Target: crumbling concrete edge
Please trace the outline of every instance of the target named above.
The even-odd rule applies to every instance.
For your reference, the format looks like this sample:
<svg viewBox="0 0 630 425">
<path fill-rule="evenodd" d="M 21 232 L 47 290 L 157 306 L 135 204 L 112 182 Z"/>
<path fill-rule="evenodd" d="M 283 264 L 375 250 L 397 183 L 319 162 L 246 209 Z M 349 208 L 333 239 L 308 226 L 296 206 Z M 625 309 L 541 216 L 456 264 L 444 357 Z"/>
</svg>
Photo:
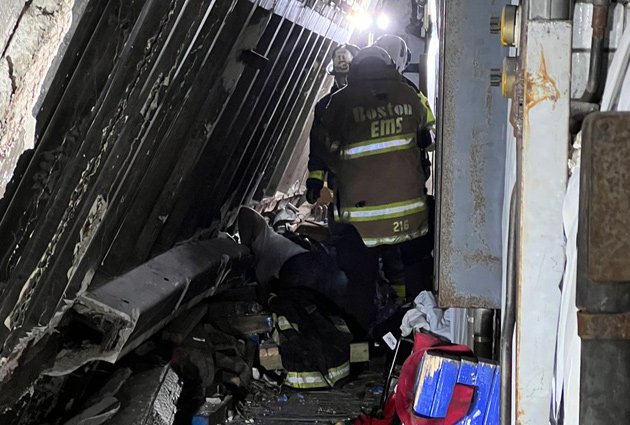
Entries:
<svg viewBox="0 0 630 425">
<path fill-rule="evenodd" d="M 6 19 L 0 52 L 0 199 L 4 194 L 6 186 L 11 179 L 15 167 L 22 153 L 34 147 L 36 122 L 34 115 L 43 98 L 70 38 L 71 31 L 86 7 L 88 0 L 33 0 L 19 3 L 21 10 L 13 3 L 7 12 L 10 16 Z"/>
</svg>

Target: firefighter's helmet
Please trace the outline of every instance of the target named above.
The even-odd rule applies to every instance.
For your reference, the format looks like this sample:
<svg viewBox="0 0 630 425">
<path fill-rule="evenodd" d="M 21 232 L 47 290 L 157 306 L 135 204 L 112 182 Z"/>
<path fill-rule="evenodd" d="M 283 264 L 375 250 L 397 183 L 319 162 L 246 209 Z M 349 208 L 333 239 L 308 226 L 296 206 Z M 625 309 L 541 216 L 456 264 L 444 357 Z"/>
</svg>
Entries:
<svg viewBox="0 0 630 425">
<path fill-rule="evenodd" d="M 372 63 L 380 63 L 386 65 L 393 65 L 392 59 L 387 52 L 382 48 L 375 45 L 361 49 L 360 51 L 356 56 L 353 61 L 353 66 L 359 66 L 363 64 Z"/>
<path fill-rule="evenodd" d="M 378 38 L 373 45 L 380 47 L 388 53 L 395 65 L 397 70 L 401 73 L 407 66 L 410 59 L 410 52 L 405 41 L 400 37 L 389 33 Z"/>
</svg>

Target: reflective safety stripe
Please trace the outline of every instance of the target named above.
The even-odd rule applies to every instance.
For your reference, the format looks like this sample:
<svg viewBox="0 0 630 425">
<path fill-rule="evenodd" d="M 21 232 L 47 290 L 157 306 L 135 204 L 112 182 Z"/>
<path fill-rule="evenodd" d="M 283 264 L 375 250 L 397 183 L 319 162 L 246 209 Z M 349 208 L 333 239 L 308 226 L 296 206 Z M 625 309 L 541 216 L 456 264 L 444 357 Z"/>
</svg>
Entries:
<svg viewBox="0 0 630 425">
<path fill-rule="evenodd" d="M 405 298 L 406 296 L 406 285 L 403 283 L 399 283 L 401 284 L 395 283 L 397 284 L 391 284 L 391 286 L 394 291 L 399 298 Z"/>
<path fill-rule="evenodd" d="M 424 227 L 423 229 L 408 233 L 398 235 L 390 237 L 370 238 L 362 238 L 364 243 L 368 247 L 372 247 L 382 245 L 389 245 L 396 244 L 417 238 L 427 234 L 428 228 Z"/>
<path fill-rule="evenodd" d="M 321 170 L 317 170 L 315 171 L 310 171 L 308 175 L 309 180 L 310 179 L 314 179 L 322 181 L 324 181 L 325 176 L 325 172 Z"/>
<path fill-rule="evenodd" d="M 423 198 L 417 198 L 411 200 L 368 207 L 348 208 L 343 209 L 341 217 L 344 221 L 351 222 L 357 222 L 376 221 L 385 219 L 398 218 L 414 214 L 426 210 L 426 205 Z"/>
<path fill-rule="evenodd" d="M 307 376 L 307 373 L 288 372 L 287 376 L 285 379 L 286 384 L 294 388 L 299 388 L 303 389 L 314 388 L 328 387 L 328 385 L 320 373 L 316 376 Z"/>
<path fill-rule="evenodd" d="M 285 316 L 278 316 L 277 320 L 277 324 L 278 328 L 282 331 L 291 330 L 289 329 L 299 330 L 297 324 L 289 322 Z"/>
<path fill-rule="evenodd" d="M 350 365 L 349 361 L 342 364 L 342 365 L 335 368 L 332 368 L 328 370 L 328 375 L 327 377 L 334 383 L 335 383 L 339 380 L 349 375 L 350 369 Z"/>
<path fill-rule="evenodd" d="M 302 389 L 327 387 L 333 385 L 341 379 L 349 376 L 350 368 L 350 362 L 346 362 L 338 367 L 329 369 L 325 378 L 320 372 L 288 372 L 285 380 L 286 384 L 294 388 L 300 388 Z"/>
<path fill-rule="evenodd" d="M 414 146 L 415 136 L 414 134 L 404 134 L 391 137 L 370 140 L 361 142 L 344 147 L 341 152 L 342 159 L 354 159 L 362 157 L 385 153 L 402 150 L 409 149 Z"/>
</svg>

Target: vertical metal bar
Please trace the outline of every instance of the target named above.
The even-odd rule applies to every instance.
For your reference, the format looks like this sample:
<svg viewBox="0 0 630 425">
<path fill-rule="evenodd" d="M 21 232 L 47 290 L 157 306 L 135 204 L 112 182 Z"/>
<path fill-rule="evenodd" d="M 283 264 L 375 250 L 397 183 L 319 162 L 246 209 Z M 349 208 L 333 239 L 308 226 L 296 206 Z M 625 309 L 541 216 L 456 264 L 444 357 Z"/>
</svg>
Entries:
<svg viewBox="0 0 630 425">
<path fill-rule="evenodd" d="M 443 2 L 441 19 L 441 42 L 440 72 L 437 155 L 435 178 L 437 186 L 436 195 L 436 277 L 440 306 L 475 308 L 498 308 L 500 304 L 502 272 L 502 241 L 500 224 L 503 211 L 503 189 L 505 162 L 505 138 L 507 122 L 507 102 L 491 84 L 491 69 L 499 67 L 507 51 L 489 31 L 489 17 L 500 13 L 500 2 L 473 2 L 466 0 L 451 0 Z"/>
<path fill-rule="evenodd" d="M 491 359 L 493 355 L 494 318 L 493 314 L 493 310 L 487 309 L 475 309 L 474 316 L 475 314 L 474 333 L 474 352 L 477 356 L 488 359 Z"/>
<path fill-rule="evenodd" d="M 519 259 L 517 274 L 517 291 L 516 402 L 516 417 L 518 425 L 534 425 L 548 422 L 555 344 L 555 332 L 560 302 L 559 285 L 562 279 L 564 264 L 564 241 L 562 211 L 567 178 L 567 155 L 569 143 L 569 117 L 571 54 L 570 49 L 572 33 L 571 21 L 528 21 L 526 29 L 527 44 L 522 51 L 522 71 L 524 76 L 523 133 L 520 141 L 517 160 L 521 164 L 518 176 L 519 194 L 517 206 L 519 217 L 516 254 Z"/>
<path fill-rule="evenodd" d="M 293 106 L 296 90 L 304 85 L 303 70 L 310 68 L 312 62 L 308 59 L 314 49 L 318 36 L 310 31 L 306 30 L 304 42 L 299 43 L 302 47 L 301 51 L 294 53 L 292 62 L 296 64 L 291 70 L 286 72 L 287 80 L 279 101 L 275 107 L 270 119 L 271 123 L 262 134 L 261 140 L 265 142 L 260 144 L 253 157 L 256 161 L 250 161 L 241 178 L 240 183 L 236 186 L 238 192 L 241 196 L 236 198 L 241 204 L 246 199 L 249 192 L 257 185 L 265 170 L 267 161 L 270 154 L 281 140 L 278 136 L 286 125 L 287 109 L 289 105 Z"/>
<path fill-rule="evenodd" d="M 589 64 L 589 72 L 585 90 L 580 100 L 584 102 L 596 102 L 600 100 L 601 93 L 603 92 L 603 79 L 604 45 L 608 20 L 609 0 L 593 1 L 592 31 L 592 35 Z"/>
<path fill-rule="evenodd" d="M 516 184 L 511 195 L 509 218 L 508 246 L 507 251 L 506 292 L 506 301 L 503 327 L 501 331 L 500 348 L 501 382 L 501 404 L 500 415 L 501 419 L 500 424 L 505 425 L 510 424 L 511 419 L 512 397 L 513 343 L 516 318 L 516 271 L 518 267 L 516 263 L 517 257 L 515 254 L 515 250 L 518 243 L 517 238 L 518 232 L 516 231 L 518 222 L 517 211 L 517 191 L 518 187 Z"/>
</svg>

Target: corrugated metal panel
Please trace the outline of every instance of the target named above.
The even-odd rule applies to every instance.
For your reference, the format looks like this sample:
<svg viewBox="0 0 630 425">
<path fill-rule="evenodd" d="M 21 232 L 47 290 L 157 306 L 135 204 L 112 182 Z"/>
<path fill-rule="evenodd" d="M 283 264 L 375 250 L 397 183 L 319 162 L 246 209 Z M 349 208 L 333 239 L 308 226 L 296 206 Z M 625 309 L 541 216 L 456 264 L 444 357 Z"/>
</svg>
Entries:
<svg viewBox="0 0 630 425">
<path fill-rule="evenodd" d="M 17 340 L 36 325 L 44 325 L 79 292 L 92 283 L 106 281 L 170 247 L 216 217 L 218 227 L 227 224 L 226 212 L 252 196 L 265 169 L 276 166 L 269 158 L 299 137 L 297 126 L 309 109 L 323 77 L 322 63 L 334 42 L 348 38 L 340 10 L 315 1 L 316 11 L 295 0 L 256 3 L 246 0 L 215 1 L 211 0 L 131 0 L 123 3 L 92 0 L 88 8 L 92 16 L 80 24 L 60 68 L 68 72 L 57 80 L 63 90 L 52 92 L 43 104 L 38 125 L 40 139 L 32 158 L 25 157 L 24 177 L 16 176 L 9 198 L 0 205 L 0 255 L 0 318 L 13 332 L 4 349 L 9 352 Z M 252 49 L 269 59 L 263 70 L 247 65 L 241 55 Z"/>
</svg>

